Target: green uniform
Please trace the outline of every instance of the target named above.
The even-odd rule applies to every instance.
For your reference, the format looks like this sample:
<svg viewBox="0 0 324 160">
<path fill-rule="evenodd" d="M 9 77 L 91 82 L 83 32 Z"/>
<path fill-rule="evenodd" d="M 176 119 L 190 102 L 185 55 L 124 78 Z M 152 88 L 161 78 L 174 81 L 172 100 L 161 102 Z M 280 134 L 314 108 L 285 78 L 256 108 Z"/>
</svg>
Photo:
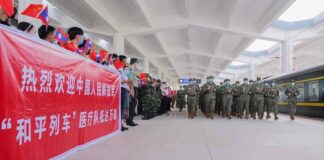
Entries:
<svg viewBox="0 0 324 160">
<path fill-rule="evenodd" d="M 297 96 L 301 94 L 300 93 L 296 85 L 294 86 L 290 86 L 286 89 L 285 94 L 287 96 L 289 111 L 290 109 L 290 118 L 293 119 L 294 119 L 294 116 L 296 112 L 296 108 Z"/>
<path fill-rule="evenodd" d="M 159 113 L 160 108 L 161 100 L 162 91 L 161 91 L 160 87 L 154 87 L 154 91 L 153 93 L 154 97 L 153 114 L 155 116 L 157 116 Z"/>
<path fill-rule="evenodd" d="M 142 102 L 143 118 L 150 118 L 154 117 L 154 107 L 156 104 L 154 89 L 155 90 L 151 83 L 149 83 L 142 86 L 142 93 L 143 99 L 142 97 Z"/>
<path fill-rule="evenodd" d="M 178 89 L 177 94 L 176 104 L 179 109 L 180 113 L 182 110 L 185 106 L 185 94 L 184 90 L 179 90 Z"/>
<path fill-rule="evenodd" d="M 221 114 L 221 105 L 222 107 L 221 100 L 221 94 L 222 96 L 221 91 L 221 89 L 217 84 L 216 89 L 216 100 L 215 109 L 215 113 L 219 115 Z"/>
<path fill-rule="evenodd" d="M 240 105 L 239 109 L 240 115 L 241 118 L 244 114 L 244 110 L 245 112 L 245 118 L 248 119 L 249 117 L 249 111 L 250 107 L 249 109 L 250 103 L 250 95 L 251 93 L 250 88 L 251 88 L 249 84 L 242 84 L 240 87 L 240 94 L 241 92 L 240 101 Z"/>
<path fill-rule="evenodd" d="M 227 85 L 225 84 L 222 88 L 222 92 L 223 96 L 222 99 L 223 115 L 226 114 L 228 118 L 231 118 L 231 108 L 233 104 L 233 90 L 231 85 Z"/>
<path fill-rule="evenodd" d="M 265 92 L 265 108 L 267 112 L 267 119 L 270 118 L 271 118 L 270 115 L 271 110 L 273 110 L 275 118 L 277 118 L 278 113 L 277 100 L 278 102 L 279 92 L 279 88 L 276 86 L 272 86 L 270 87 L 266 87 Z"/>
<path fill-rule="evenodd" d="M 232 114 L 239 115 L 239 111 L 240 97 L 241 93 L 240 92 L 240 86 L 235 84 L 233 84 L 233 101 L 232 110 Z"/>
<path fill-rule="evenodd" d="M 187 96 L 188 94 L 187 101 L 188 109 L 188 113 L 190 118 L 193 118 L 194 114 L 195 115 L 198 105 L 198 101 L 199 89 L 198 85 L 194 84 L 190 84 L 190 85 L 186 87 L 185 92 Z"/>
<path fill-rule="evenodd" d="M 216 92 L 216 84 L 214 83 L 207 83 L 202 86 L 201 90 L 204 96 L 204 103 L 205 109 L 205 113 L 209 115 L 207 116 L 212 116 L 213 112 L 214 114 L 215 108 Z"/>
<path fill-rule="evenodd" d="M 260 83 L 256 83 L 253 88 L 252 93 L 253 91 L 253 101 L 254 107 L 253 105 L 254 109 L 253 108 L 254 112 L 253 114 L 255 115 L 255 111 L 257 111 L 259 119 L 262 119 L 263 118 L 264 108 L 264 84 Z"/>
</svg>

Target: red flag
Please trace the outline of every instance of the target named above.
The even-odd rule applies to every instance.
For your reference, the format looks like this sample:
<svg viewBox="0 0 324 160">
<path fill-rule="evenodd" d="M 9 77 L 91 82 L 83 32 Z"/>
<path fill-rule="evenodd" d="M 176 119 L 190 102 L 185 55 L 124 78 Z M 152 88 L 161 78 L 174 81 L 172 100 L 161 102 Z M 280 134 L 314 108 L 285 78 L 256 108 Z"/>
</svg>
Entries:
<svg viewBox="0 0 324 160">
<path fill-rule="evenodd" d="M 94 49 L 92 49 L 90 54 L 89 57 L 91 60 L 96 61 L 96 50 Z"/>
<path fill-rule="evenodd" d="M 14 13 L 13 1 L 11 0 L 0 0 L 0 5 L 4 11 L 9 17 L 13 15 Z"/>
<path fill-rule="evenodd" d="M 39 15 L 43 9 L 43 5 L 39 4 L 31 4 L 20 14 L 36 18 L 38 18 Z"/>
<path fill-rule="evenodd" d="M 115 63 L 115 65 L 114 63 L 115 67 L 117 70 L 125 66 L 125 63 L 121 62 L 119 58 L 118 58 Z"/>
<path fill-rule="evenodd" d="M 100 62 L 102 62 L 108 53 L 108 51 L 101 49 L 100 52 Z"/>
</svg>

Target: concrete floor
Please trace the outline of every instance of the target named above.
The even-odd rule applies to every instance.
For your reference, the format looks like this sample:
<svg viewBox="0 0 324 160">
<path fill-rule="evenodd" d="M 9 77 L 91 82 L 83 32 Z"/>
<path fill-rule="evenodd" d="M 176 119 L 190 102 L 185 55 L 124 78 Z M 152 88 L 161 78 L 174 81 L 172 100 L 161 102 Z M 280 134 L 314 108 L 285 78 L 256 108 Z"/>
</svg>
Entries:
<svg viewBox="0 0 324 160">
<path fill-rule="evenodd" d="M 164 115 L 148 121 L 136 120 L 140 125 L 109 139 L 107 139 L 74 154 L 66 159 L 71 160 L 324 160 L 324 121 L 299 117 L 294 121 L 289 120 L 287 115 L 280 115 L 280 121 L 268 120 L 246 120 L 234 119 L 230 120 L 217 118 L 214 120 L 207 120 L 201 113 L 197 119 L 191 120 L 187 119 L 186 112 L 180 113 L 176 111 L 172 111 L 173 116 Z"/>
</svg>

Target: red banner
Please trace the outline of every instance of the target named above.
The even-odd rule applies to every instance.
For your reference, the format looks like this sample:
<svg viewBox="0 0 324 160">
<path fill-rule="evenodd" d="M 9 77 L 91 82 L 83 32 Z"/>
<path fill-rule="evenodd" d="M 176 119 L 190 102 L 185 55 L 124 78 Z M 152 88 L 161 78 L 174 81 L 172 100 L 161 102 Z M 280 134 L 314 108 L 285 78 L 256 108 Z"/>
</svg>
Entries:
<svg viewBox="0 0 324 160">
<path fill-rule="evenodd" d="M 119 75 L 95 63 L 84 59 L 80 56 L 73 54 L 53 45 L 16 32 L 10 29 L 0 27 L 0 54 L 1 77 L 0 86 L 1 91 L 0 100 L 1 98 L 0 119 L 1 124 L 0 133 L 0 160 L 44 160 L 59 156 L 70 151 L 99 138 L 119 131 L 120 121 L 120 79 Z"/>
</svg>

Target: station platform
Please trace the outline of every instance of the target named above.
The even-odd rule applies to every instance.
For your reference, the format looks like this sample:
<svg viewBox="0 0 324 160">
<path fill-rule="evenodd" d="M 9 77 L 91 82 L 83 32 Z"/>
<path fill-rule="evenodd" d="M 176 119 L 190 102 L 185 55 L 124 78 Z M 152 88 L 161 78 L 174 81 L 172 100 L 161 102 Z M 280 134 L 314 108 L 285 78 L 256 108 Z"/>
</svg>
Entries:
<svg viewBox="0 0 324 160">
<path fill-rule="evenodd" d="M 66 158 L 68 160 L 165 160 L 262 160 L 279 160 L 283 159 L 296 160 L 322 160 L 324 157 L 324 121 L 305 117 L 296 117 L 296 121 L 291 121 L 287 115 L 280 115 L 278 122 L 272 119 L 266 120 L 243 120 L 234 118 L 230 120 L 217 117 L 213 120 L 208 120 L 200 112 L 197 118 L 192 120 L 187 118 L 186 111 L 180 113 L 174 109 L 167 115 L 163 115 L 148 121 L 144 121 L 137 117 L 138 126 L 111 138 L 104 140 L 74 154 Z"/>
</svg>

